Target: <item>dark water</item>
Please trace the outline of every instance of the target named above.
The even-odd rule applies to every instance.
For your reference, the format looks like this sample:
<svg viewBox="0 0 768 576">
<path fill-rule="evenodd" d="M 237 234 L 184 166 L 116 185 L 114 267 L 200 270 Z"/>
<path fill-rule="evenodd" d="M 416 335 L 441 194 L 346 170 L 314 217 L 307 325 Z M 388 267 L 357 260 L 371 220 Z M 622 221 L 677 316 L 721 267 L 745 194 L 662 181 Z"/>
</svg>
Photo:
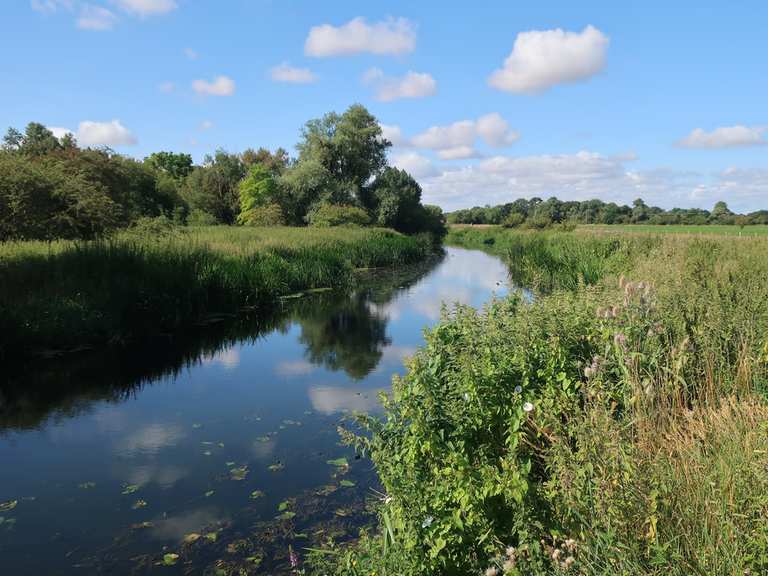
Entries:
<svg viewBox="0 0 768 576">
<path fill-rule="evenodd" d="M 213 318 L 210 325 L 146 343 L 128 355 L 91 354 L 45 363 L 7 380 L 0 389 L 0 574 L 155 574 L 286 573 L 288 546 L 303 554 L 303 548 L 352 537 L 372 517 L 365 511 L 376 497 L 376 478 L 370 464 L 339 443 L 337 428 L 354 411 L 378 411 L 377 392 L 388 388 L 393 373 L 403 373 L 403 360 L 422 344 L 422 330 L 438 320 L 442 303 L 460 302 L 477 306 L 507 291 L 507 270 L 499 260 L 480 252 L 448 247 L 445 258 L 418 268 L 374 273 L 361 279 L 353 293 L 322 293 L 284 302 L 268 320 Z"/>
</svg>

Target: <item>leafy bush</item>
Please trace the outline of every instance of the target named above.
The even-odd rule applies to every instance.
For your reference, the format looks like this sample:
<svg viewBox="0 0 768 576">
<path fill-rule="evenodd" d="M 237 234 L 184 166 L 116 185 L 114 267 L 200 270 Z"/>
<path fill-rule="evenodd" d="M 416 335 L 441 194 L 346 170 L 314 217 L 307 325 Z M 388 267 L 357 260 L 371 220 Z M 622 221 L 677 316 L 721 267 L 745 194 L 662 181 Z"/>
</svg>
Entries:
<svg viewBox="0 0 768 576">
<path fill-rule="evenodd" d="M 279 204 L 274 203 L 250 208 L 247 212 L 241 213 L 238 219 L 239 223 L 250 226 L 281 226 L 286 224 L 285 218 L 282 210 Z"/>
<path fill-rule="evenodd" d="M 516 228 L 521 226 L 526 220 L 524 215 L 519 213 L 510 213 L 505 219 L 502 223 L 502 226 L 506 228 Z"/>
<path fill-rule="evenodd" d="M 307 220 L 309 225 L 317 227 L 330 227 L 350 225 L 355 226 L 364 226 L 370 223 L 370 217 L 366 211 L 361 208 L 353 206 L 347 206 L 321 203 L 314 208 L 308 213 Z"/>
</svg>

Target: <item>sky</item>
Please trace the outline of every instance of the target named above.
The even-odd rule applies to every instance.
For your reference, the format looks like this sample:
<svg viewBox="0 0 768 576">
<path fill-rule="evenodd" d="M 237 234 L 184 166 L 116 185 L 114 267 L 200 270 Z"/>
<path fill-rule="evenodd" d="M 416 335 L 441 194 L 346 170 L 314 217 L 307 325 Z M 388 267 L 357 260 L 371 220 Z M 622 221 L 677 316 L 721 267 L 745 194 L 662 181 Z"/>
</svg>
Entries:
<svg viewBox="0 0 768 576">
<path fill-rule="evenodd" d="M 61 134 L 71 130 L 82 145 L 104 145 L 140 159 L 159 149 L 191 153 L 197 162 L 218 148 L 237 153 L 249 147 L 285 148 L 293 154 L 304 122 L 360 102 L 376 116 L 390 142 L 389 162 L 410 172 L 423 187 L 423 201 L 450 210 L 538 196 L 573 200 L 598 199 L 627 203 L 638 197 L 660 207 L 710 207 L 721 199 L 740 212 L 768 208 L 768 3 L 763 0 L 595 1 L 487 1 L 478 3 L 227 0 L 4 0 L 0 6 L 4 50 L 0 62 L 0 129 L 36 121 Z"/>
</svg>

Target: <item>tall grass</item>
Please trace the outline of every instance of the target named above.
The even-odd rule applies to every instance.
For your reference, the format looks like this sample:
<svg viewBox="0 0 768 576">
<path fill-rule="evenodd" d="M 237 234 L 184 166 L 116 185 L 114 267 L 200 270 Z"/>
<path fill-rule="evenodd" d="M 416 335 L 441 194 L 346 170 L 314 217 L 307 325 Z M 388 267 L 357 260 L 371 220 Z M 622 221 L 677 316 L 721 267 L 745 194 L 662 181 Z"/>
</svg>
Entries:
<svg viewBox="0 0 768 576">
<path fill-rule="evenodd" d="M 86 243 L 14 243 L 0 246 L 0 357 L 33 351 L 126 342 L 151 334 L 172 331 L 216 313 L 233 313 L 243 308 L 268 306 L 279 297 L 307 289 L 342 286 L 352 280 L 355 269 L 396 265 L 417 261 L 430 255 L 432 248 L 428 238 L 407 237 L 384 229 L 315 230 L 282 228 L 259 229 L 212 227 L 172 233 L 161 237 L 125 233 L 111 240 Z"/>
<path fill-rule="evenodd" d="M 478 311 L 459 307 L 428 334 L 426 346 L 414 358 L 404 379 L 395 381 L 384 419 L 360 418 L 369 434 L 344 436 L 373 458 L 386 492 L 380 533 L 362 538 L 357 546 L 336 551 L 342 567 L 355 559 L 358 573 L 479 574 L 549 575 L 554 574 L 614 575 L 763 574 L 768 572 L 768 286 L 768 238 L 651 236 L 623 241 L 585 233 L 535 234 L 497 230 L 472 231 L 464 239 L 529 263 L 541 263 L 551 280 L 532 302 L 516 295 Z M 318 573 L 335 573 L 327 560 Z"/>
</svg>

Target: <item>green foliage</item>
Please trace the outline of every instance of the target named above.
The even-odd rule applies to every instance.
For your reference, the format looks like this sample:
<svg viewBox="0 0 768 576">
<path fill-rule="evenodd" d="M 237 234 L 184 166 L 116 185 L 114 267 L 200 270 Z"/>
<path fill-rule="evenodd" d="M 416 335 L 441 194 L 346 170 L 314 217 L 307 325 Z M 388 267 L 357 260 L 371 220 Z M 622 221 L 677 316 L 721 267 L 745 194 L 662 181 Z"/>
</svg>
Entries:
<svg viewBox="0 0 768 576">
<path fill-rule="evenodd" d="M 163 152 L 152 153 L 149 157 L 145 158 L 144 162 L 156 170 L 164 173 L 175 179 L 181 180 L 190 174 L 193 167 L 193 161 L 191 155 L 183 153 Z"/>
<path fill-rule="evenodd" d="M 245 175 L 245 168 L 239 156 L 219 150 L 212 156 L 207 156 L 202 166 L 195 167 L 185 180 L 182 194 L 192 209 L 198 209 L 213 215 L 219 223 L 228 224 L 234 223 L 240 210 L 239 183 Z"/>
<path fill-rule="evenodd" d="M 521 226 L 525 221 L 525 216 L 519 213 L 511 213 L 503 220 L 502 225 L 506 228 L 517 228 Z"/>
<path fill-rule="evenodd" d="M 307 221 L 309 225 L 317 227 L 356 226 L 364 226 L 370 223 L 370 217 L 366 211 L 357 207 L 322 203 L 315 206 L 307 215 Z"/>
<path fill-rule="evenodd" d="M 414 232 L 419 230 L 419 213 L 421 209 L 421 187 L 406 171 L 388 167 L 378 176 L 371 186 L 369 206 L 375 216 L 375 220 L 378 225 L 392 228 L 404 232 Z"/>
<path fill-rule="evenodd" d="M 373 459 L 387 495 L 379 506 L 379 531 L 348 547 L 331 546 L 325 555 L 312 556 L 319 574 L 474 574 L 483 573 L 543 576 L 557 574 L 614 575 L 758 574 L 767 571 L 768 531 L 768 405 L 764 402 L 768 383 L 768 252 L 765 239 L 660 237 L 640 239 L 573 234 L 492 232 L 493 237 L 471 230 L 473 243 L 494 237 L 493 251 L 517 245 L 528 262 L 567 268 L 562 275 L 552 274 L 551 292 L 529 300 L 517 293 L 478 312 L 462 306 L 445 313 L 386 400 L 384 418 L 360 416 L 366 434 L 341 434 Z"/>
<path fill-rule="evenodd" d="M 245 225 L 277 225 L 285 223 L 277 201 L 277 185 L 271 171 L 264 164 L 254 164 L 250 169 L 248 175 L 239 183 L 240 212 L 237 218 L 237 223 Z M 270 210 L 263 209 L 270 204 Z"/>
</svg>

